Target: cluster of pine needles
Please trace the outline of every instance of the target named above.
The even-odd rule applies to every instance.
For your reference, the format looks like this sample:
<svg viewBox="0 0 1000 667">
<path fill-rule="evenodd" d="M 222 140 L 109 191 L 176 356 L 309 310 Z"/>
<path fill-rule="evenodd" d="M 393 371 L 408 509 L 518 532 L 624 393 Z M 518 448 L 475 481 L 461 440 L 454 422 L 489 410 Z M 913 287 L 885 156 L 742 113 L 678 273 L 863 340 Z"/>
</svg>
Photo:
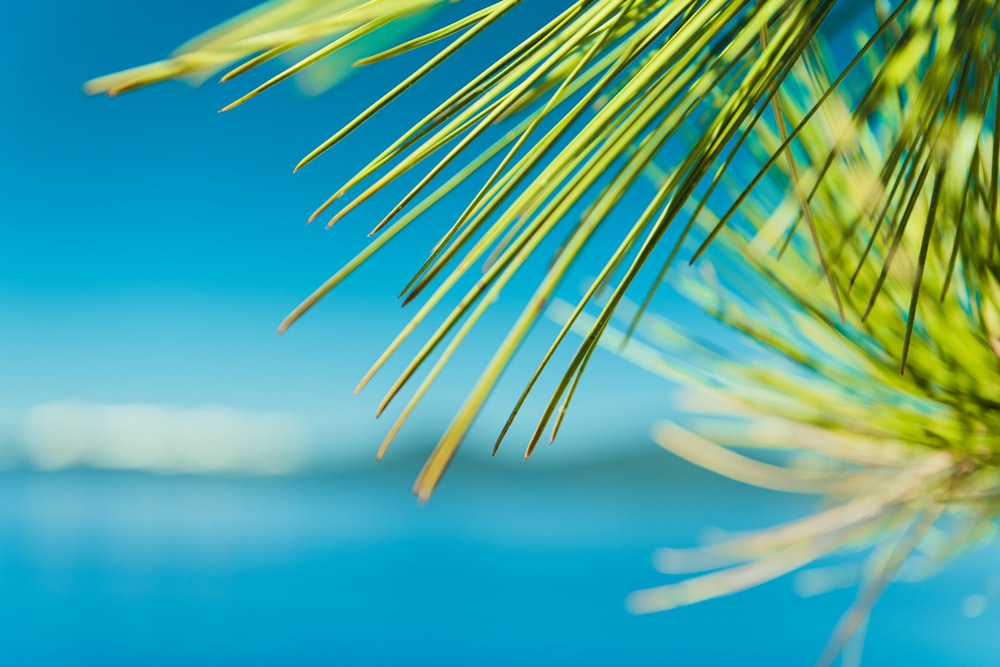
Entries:
<svg viewBox="0 0 1000 667">
<path fill-rule="evenodd" d="M 500 439 L 562 346 L 577 341 L 527 447 L 528 456 L 549 426 L 556 430 L 595 350 L 603 344 L 707 398 L 690 407 L 690 425 L 665 424 L 655 432 L 659 444 L 696 464 L 744 482 L 772 489 L 827 496 L 829 506 L 809 518 L 686 553 L 667 551 L 659 561 L 666 572 L 710 571 L 679 583 L 634 594 L 630 605 L 639 612 L 662 610 L 741 590 L 844 551 L 869 550 L 857 601 L 844 616 L 820 662 L 830 664 L 865 624 L 869 609 L 887 582 L 944 560 L 991 535 L 1000 495 L 1000 189 L 1000 4 L 990 0 L 565 0 L 563 9 L 406 130 L 315 210 L 333 223 L 407 175 L 417 182 L 374 226 L 372 243 L 303 302 L 282 325 L 282 330 L 446 196 L 464 197 L 463 209 L 403 291 L 404 302 L 423 299 L 416 313 L 361 382 L 365 384 L 445 301 L 455 302 L 393 384 L 378 412 L 430 364 L 391 430 L 380 455 L 473 328 L 510 280 L 536 270 L 530 260 L 558 239 L 558 250 L 417 479 L 416 495 L 428 498 L 499 378 L 538 319 L 552 314 L 562 326 L 526 383 Z M 301 160 L 300 168 L 324 153 L 452 56 L 495 33 L 522 0 L 483 3 L 436 28 L 415 34 L 414 21 L 432 11 L 459 12 L 444 0 L 275 0 L 188 43 L 166 60 L 94 80 L 87 89 L 114 94 L 171 78 L 200 79 L 226 69 L 225 81 L 292 53 L 294 62 L 234 102 L 228 109 L 358 43 L 390 44 L 365 54 L 362 65 L 428 47 L 437 49 L 427 61 Z M 634 294 L 648 272 L 654 289 L 666 279 L 747 344 L 721 345 L 671 318 L 648 313 L 654 293 Z M 604 258 L 575 303 L 555 298 L 586 250 Z M 847 16 L 864 11 L 871 19 L 867 34 L 834 27 Z M 625 212 L 622 201 L 646 197 L 641 213 Z M 669 270 L 680 257 L 696 270 Z M 853 48 L 826 46 L 854 38 Z M 603 241 L 609 227 L 618 243 Z"/>
</svg>

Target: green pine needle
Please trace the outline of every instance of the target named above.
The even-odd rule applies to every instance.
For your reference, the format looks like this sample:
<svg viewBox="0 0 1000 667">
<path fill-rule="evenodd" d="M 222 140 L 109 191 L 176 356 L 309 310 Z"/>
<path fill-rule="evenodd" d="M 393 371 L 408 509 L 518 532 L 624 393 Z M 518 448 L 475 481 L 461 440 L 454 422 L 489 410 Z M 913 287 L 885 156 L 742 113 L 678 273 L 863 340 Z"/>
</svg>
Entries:
<svg viewBox="0 0 1000 667">
<path fill-rule="evenodd" d="M 707 572 L 688 580 L 635 593 L 629 603 L 638 612 L 661 611 L 742 590 L 809 565 L 832 554 L 871 547 L 857 600 L 844 616 L 818 664 L 831 664 L 861 628 L 881 590 L 895 577 L 913 578 L 922 561 L 940 563 L 994 536 L 1000 495 L 1000 262 L 987 245 L 994 218 L 988 188 L 995 163 L 987 156 L 996 142 L 992 132 L 983 134 L 981 119 L 950 117 L 957 124 L 947 143 L 921 155 L 924 164 L 904 196 L 894 196 L 879 177 L 893 158 L 887 136 L 905 132 L 914 109 L 902 105 L 886 106 L 866 124 L 848 120 L 849 99 L 831 95 L 802 130 L 800 150 L 762 183 L 762 189 L 779 196 L 772 204 L 765 195 L 742 204 L 741 224 L 723 227 L 716 240 L 720 268 L 735 277 L 737 288 L 729 288 L 708 263 L 697 277 L 684 274 L 679 283 L 690 299 L 741 335 L 741 344 L 724 347 L 663 318 L 643 314 L 634 330 L 647 342 L 627 338 L 625 329 L 608 329 L 602 344 L 685 387 L 691 427 L 663 424 L 655 438 L 664 448 L 700 466 L 745 483 L 781 491 L 827 495 L 831 507 L 805 519 L 687 552 L 665 550 L 658 562 L 668 574 Z M 841 305 L 825 290 L 814 243 L 790 236 L 801 216 L 798 193 L 786 187 L 796 173 L 810 188 L 810 208 L 822 246 L 834 251 L 833 277 L 844 297 Z M 828 89 L 824 58 L 817 50 L 793 74 L 796 94 L 782 100 L 782 109 L 795 124 Z M 760 124 L 752 137 L 766 156 L 783 142 L 779 132 Z M 781 452 L 786 464 L 766 463 L 742 452 Z M 552 316 L 567 322 L 575 307 L 558 301 Z M 623 301 L 622 324 L 639 318 L 639 308 Z M 586 314 L 573 325 L 584 336 L 592 330 L 593 317 Z M 700 224 L 714 230 L 720 221 L 704 210 Z M 899 374 L 898 350 L 908 351 L 905 374 Z M 854 135 L 849 145 L 840 141 L 847 121 Z M 748 285 L 749 275 L 763 279 Z"/>
<path fill-rule="evenodd" d="M 817 37 L 839 3 L 828 0 L 567 0 L 565 10 L 485 69 L 401 135 L 317 210 L 315 217 L 338 205 L 332 223 L 405 175 L 415 173 L 419 182 L 374 227 L 381 234 L 372 245 L 307 299 L 280 327 L 284 329 L 438 200 L 471 184 L 475 195 L 406 288 L 405 301 L 425 297 L 419 310 L 362 382 L 373 375 L 446 297 L 456 293 L 458 300 L 394 384 L 382 403 L 382 409 L 437 355 L 390 434 L 394 435 L 446 363 L 503 289 L 555 233 L 566 240 L 430 458 L 414 488 L 419 498 L 428 498 L 496 382 L 593 237 L 621 214 L 616 208 L 664 154 L 677 154 L 643 211 L 605 252 L 602 266 L 552 344 L 555 351 L 605 284 L 614 284 L 546 405 L 529 453 L 552 417 L 559 421 L 597 344 L 642 270 L 667 271 L 655 257 L 667 238 L 674 244 L 667 266 L 693 233 L 694 259 L 751 204 L 758 185 L 782 169 L 799 219 L 803 219 L 834 302 L 864 300 L 867 318 L 890 307 L 901 340 L 885 351 L 911 374 L 922 296 L 928 289 L 926 266 L 944 240 L 951 243 L 944 283 L 931 288 L 943 294 L 957 266 L 972 291 L 995 269 L 1000 139 L 984 144 L 977 139 L 997 136 L 997 3 L 985 0 L 904 0 L 891 4 L 876 1 L 878 28 L 846 68 L 819 82 L 810 108 L 791 109 L 791 74 L 814 54 Z M 443 5 L 443 0 L 287 0 L 267 4 L 182 47 L 171 59 L 89 82 L 88 91 L 114 94 L 169 78 L 205 76 L 233 65 L 227 79 L 308 44 L 311 53 L 238 99 L 236 105 L 366 36 Z M 416 38 L 401 39 L 363 63 L 436 44 L 440 50 L 396 87 L 306 156 L 299 168 L 317 158 L 451 56 L 494 34 L 520 0 L 499 0 Z M 833 224 L 816 209 L 818 196 L 864 128 L 872 124 L 883 126 L 884 161 L 869 178 L 883 193 L 875 210 Z M 758 152 L 760 173 L 736 187 L 732 207 L 706 230 L 699 219 L 748 150 Z M 826 143 L 814 143 L 807 128 L 845 80 L 861 88 Z M 910 295 L 903 310 L 883 294 L 900 268 L 901 248 L 918 247 L 905 283 Z M 768 145 L 751 140 L 771 121 L 767 111 L 777 114 L 777 138 Z M 795 164 L 811 142 L 827 152 L 810 156 L 810 173 L 799 173 Z M 846 252 L 847 241 L 864 229 L 872 245 Z M 985 227 L 964 223 L 970 209 L 988 211 Z M 554 356 L 550 350 L 528 383 L 529 390 Z M 480 264 L 485 272 L 469 288 L 463 279 Z M 919 206 L 927 191 L 931 197 L 926 214 Z M 497 123 L 510 129 L 497 137 Z"/>
</svg>

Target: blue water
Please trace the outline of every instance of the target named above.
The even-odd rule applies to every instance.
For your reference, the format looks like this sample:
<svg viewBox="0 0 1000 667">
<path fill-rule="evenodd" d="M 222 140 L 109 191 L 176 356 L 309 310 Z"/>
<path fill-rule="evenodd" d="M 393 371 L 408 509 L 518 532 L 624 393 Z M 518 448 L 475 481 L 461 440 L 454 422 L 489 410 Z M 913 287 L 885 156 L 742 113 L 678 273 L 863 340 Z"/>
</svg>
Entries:
<svg viewBox="0 0 1000 667">
<path fill-rule="evenodd" d="M 656 546 L 693 544 L 699 527 L 709 522 L 732 529 L 764 526 L 808 509 L 779 496 L 717 483 L 701 473 L 663 475 L 668 466 L 648 462 L 531 474 L 462 465 L 428 507 L 418 507 L 407 492 L 412 469 L 406 466 L 336 475 L 280 478 L 178 477 L 84 471 L 56 473 L 10 472 L 0 476 L 0 650 L 3 665 L 228 664 L 451 665 L 809 665 L 816 658 L 838 616 L 852 598 L 851 590 L 805 600 L 794 596 L 788 578 L 743 594 L 670 613 L 641 617 L 629 615 L 622 604 L 630 591 L 668 581 L 649 564 Z M 977 552 L 929 583 L 893 586 L 877 606 L 866 648 L 865 665 L 1000 665 L 995 628 L 1000 615 L 991 607 L 979 618 L 965 619 L 959 611 L 964 596 L 984 591 L 997 551 Z"/>
</svg>

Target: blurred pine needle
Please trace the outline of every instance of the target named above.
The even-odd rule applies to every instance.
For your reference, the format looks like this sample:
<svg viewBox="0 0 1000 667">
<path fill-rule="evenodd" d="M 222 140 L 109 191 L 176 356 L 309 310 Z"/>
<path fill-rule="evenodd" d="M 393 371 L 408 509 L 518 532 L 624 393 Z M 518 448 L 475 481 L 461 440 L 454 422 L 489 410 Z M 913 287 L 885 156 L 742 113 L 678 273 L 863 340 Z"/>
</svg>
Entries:
<svg viewBox="0 0 1000 667">
<path fill-rule="evenodd" d="M 998 193 L 998 4 L 990 0 L 911 0 L 866 2 L 825 0 L 565 0 L 564 9 L 410 127 L 319 207 L 314 219 L 338 204 L 330 225 L 412 171 L 420 180 L 377 224 L 373 244 L 318 288 L 281 326 L 281 331 L 442 198 L 471 184 L 474 195 L 403 291 L 405 303 L 428 294 L 413 318 L 361 382 L 363 386 L 452 292 L 461 296 L 389 390 L 380 412 L 435 354 L 439 355 L 392 428 L 386 445 L 491 303 L 555 232 L 566 240 L 421 472 L 414 492 L 427 499 L 501 374 L 591 239 L 613 219 L 623 198 L 643 192 L 638 184 L 663 155 L 674 155 L 641 213 L 605 253 L 595 278 L 570 313 L 510 415 L 512 420 L 555 352 L 606 285 L 612 285 L 545 407 L 528 454 L 551 419 L 560 419 L 592 354 L 642 269 L 655 272 L 657 284 L 686 244 L 694 262 L 717 237 L 734 234 L 734 220 L 752 212 L 759 185 L 779 174 L 790 197 L 782 204 L 788 248 L 782 263 L 760 263 L 756 248 L 774 227 L 758 230 L 754 244 L 730 243 L 739 262 L 787 289 L 811 285 L 804 313 L 787 313 L 803 326 L 851 332 L 837 359 L 869 351 L 871 335 L 880 345 L 865 362 L 886 391 L 906 386 L 931 403 L 945 396 L 978 414 L 996 406 L 969 384 L 939 385 L 994 330 Z M 393 45 L 358 61 L 361 65 L 432 45 L 440 49 L 400 83 L 301 160 L 300 168 L 320 156 L 453 55 L 492 35 L 521 0 L 481 3 L 455 20 L 415 37 L 400 37 L 394 25 L 450 3 L 443 0 L 273 0 L 188 43 L 164 61 L 93 80 L 86 90 L 115 94 L 175 77 L 197 80 L 227 69 L 225 81 L 304 47 L 309 53 L 239 98 L 227 110 L 380 30 L 388 30 Z M 873 9 L 876 30 L 841 67 L 830 58 L 808 69 L 806 83 L 792 74 L 823 57 L 816 38 L 837 11 Z M 708 213 L 748 151 L 757 156 L 758 174 L 735 186 L 730 208 L 714 219 Z M 773 320 L 759 321 L 750 334 L 766 342 L 777 340 Z M 980 443 L 948 431 L 945 451 Z M 837 95 L 848 79 L 860 84 L 856 96 Z M 462 281 L 478 263 L 484 271 L 468 288 Z M 626 331 L 634 329 L 650 300 L 646 295 Z M 976 359 L 995 371 L 995 358 L 981 351 Z M 729 320 L 732 307 L 720 301 L 715 310 Z M 826 201 L 831 188 L 842 188 L 841 199 Z M 491 129 L 500 122 L 508 128 L 498 139 Z M 667 258 L 655 253 L 670 238 Z M 833 311 L 816 309 L 824 297 Z"/>
<path fill-rule="evenodd" d="M 419 182 L 374 226 L 371 245 L 324 283 L 281 324 L 282 331 L 443 197 L 476 192 L 402 292 L 406 303 L 428 294 L 410 321 L 360 383 L 363 387 L 449 294 L 461 295 L 382 400 L 379 413 L 435 354 L 439 355 L 391 429 L 380 456 L 452 355 L 503 289 L 556 232 L 563 244 L 416 481 L 416 494 L 428 498 L 499 377 L 546 307 L 563 326 L 527 383 L 500 438 L 571 331 L 583 338 L 546 405 L 526 454 L 553 420 L 553 437 L 592 354 L 601 344 L 689 388 L 690 425 L 666 424 L 655 432 L 661 446 L 703 467 L 760 487 L 828 496 L 830 507 L 797 522 L 686 552 L 665 549 L 657 561 L 666 573 L 708 573 L 633 595 L 630 603 L 637 612 L 667 609 L 742 590 L 841 552 L 870 549 L 857 599 L 838 626 L 819 664 L 831 664 L 862 630 L 878 594 L 893 578 L 913 578 L 992 534 L 1000 493 L 1000 262 L 997 218 L 1000 189 L 999 4 L 991 0 L 565 0 L 564 9 L 405 131 L 316 210 L 314 219 L 336 206 L 330 225 L 410 172 Z M 275 0 L 191 41 L 166 60 L 93 80 L 86 90 L 114 94 L 173 78 L 199 80 L 228 68 L 224 81 L 292 53 L 298 60 L 227 106 L 226 110 L 356 44 L 390 44 L 356 63 L 370 63 L 435 44 L 440 49 L 394 88 L 302 159 L 297 169 L 316 159 L 460 50 L 488 37 L 521 0 L 498 0 L 413 38 L 411 20 L 454 3 L 443 0 Z M 653 289 L 666 278 L 746 342 L 721 345 L 671 319 L 649 313 L 653 291 L 631 300 L 640 270 L 654 271 Z M 552 299 L 590 242 L 651 179 L 656 183 L 642 213 L 603 251 L 603 261 L 575 304 Z M 836 12 L 872 8 L 873 31 L 859 38 L 853 57 L 839 64 L 820 37 Z M 681 254 L 694 263 L 712 245 L 697 274 L 667 271 Z M 777 464 L 751 454 L 764 450 L 786 454 Z"/>
<path fill-rule="evenodd" d="M 909 105 L 887 101 L 869 123 L 851 123 L 852 142 L 840 142 L 850 100 L 831 94 L 810 122 L 800 122 L 828 89 L 828 59 L 817 45 L 796 67 L 780 106 L 790 122 L 801 126 L 802 141 L 793 161 L 780 160 L 761 186 L 766 194 L 741 204 L 738 223 L 723 227 L 715 240 L 718 259 L 678 278 L 683 293 L 740 336 L 724 348 L 705 331 L 697 332 L 623 302 L 618 312 L 622 326 L 608 329 L 601 343 L 681 385 L 691 425 L 663 424 L 654 436 L 664 448 L 700 466 L 745 483 L 786 492 L 827 495 L 829 506 L 811 517 L 689 551 L 663 550 L 656 562 L 668 574 L 706 574 L 634 594 L 629 603 L 638 612 L 665 610 L 742 590 L 840 553 L 870 549 L 856 602 L 843 617 L 818 664 L 831 664 L 863 627 L 880 592 L 892 579 L 927 577 L 941 563 L 993 536 L 1000 499 L 1000 266 L 988 240 L 996 218 L 988 184 L 994 169 L 995 134 L 983 131 L 982 117 L 953 115 L 947 142 L 920 155 L 904 194 L 896 196 L 879 175 L 896 168 L 888 136 L 905 133 L 915 110 Z M 814 244 L 791 234 L 801 219 L 800 191 L 789 185 L 796 177 L 809 193 L 810 211 L 822 247 L 830 249 L 830 271 L 842 299 L 825 290 Z M 784 140 L 776 129 L 760 123 L 750 136 L 763 155 L 775 155 Z M 719 218 L 705 209 L 698 220 L 708 231 L 719 228 Z M 557 301 L 552 316 L 567 321 L 575 307 Z M 593 318 L 587 314 L 573 325 L 586 336 Z M 905 374 L 899 374 L 898 350 L 905 355 Z M 876 50 L 868 66 L 877 66 L 884 56 Z"/>
</svg>

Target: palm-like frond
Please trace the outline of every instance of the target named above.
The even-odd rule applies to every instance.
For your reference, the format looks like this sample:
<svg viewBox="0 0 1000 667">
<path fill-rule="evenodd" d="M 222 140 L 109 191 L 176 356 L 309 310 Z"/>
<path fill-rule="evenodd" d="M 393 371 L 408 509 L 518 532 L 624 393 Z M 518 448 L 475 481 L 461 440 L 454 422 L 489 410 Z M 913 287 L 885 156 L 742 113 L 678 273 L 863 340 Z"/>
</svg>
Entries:
<svg viewBox="0 0 1000 667">
<path fill-rule="evenodd" d="M 665 550 L 657 562 L 666 573 L 709 572 L 686 581 L 635 593 L 630 603 L 639 612 L 667 609 L 738 591 L 796 570 L 832 554 L 873 546 L 855 605 L 844 616 L 820 664 L 830 664 L 854 632 L 861 628 L 878 594 L 895 576 L 920 569 L 909 557 L 917 551 L 937 563 L 993 535 L 1000 494 L 1000 259 L 985 242 L 995 222 L 988 191 L 969 192 L 969 160 L 982 175 L 993 172 L 993 133 L 983 135 L 979 118 L 964 119 L 943 151 L 901 197 L 894 196 L 879 177 L 894 158 L 883 137 L 887 128 L 905 128 L 912 110 L 884 105 L 877 122 L 852 127 L 856 134 L 849 145 L 837 145 L 848 103 L 834 96 L 818 115 L 802 127 L 803 138 L 795 167 L 785 161 L 761 186 L 778 200 L 766 206 L 767 195 L 744 203 L 741 224 L 725 227 L 717 237 L 720 271 L 763 278 L 754 285 L 725 286 L 708 264 L 701 279 L 684 276 L 683 287 L 693 300 L 741 335 L 750 348 L 737 352 L 666 320 L 646 314 L 637 325 L 639 336 L 622 348 L 626 324 L 636 316 L 637 307 L 624 308 L 622 329 L 610 330 L 602 343 L 701 394 L 687 405 L 694 415 L 688 429 L 671 423 L 657 429 L 656 440 L 667 449 L 703 467 L 749 484 L 784 491 L 827 495 L 832 506 L 806 519 L 688 552 Z M 812 214 L 821 243 L 839 258 L 832 273 L 843 296 L 842 310 L 822 285 L 813 244 L 788 236 L 800 216 L 798 194 L 786 187 L 795 170 L 809 187 Z M 795 72 L 796 94 L 781 102 L 793 123 L 828 89 L 821 59 L 811 58 Z M 771 155 L 782 141 L 776 132 L 759 125 L 752 139 Z M 789 463 L 778 466 L 730 449 L 782 452 Z M 898 350 L 909 349 L 905 375 L 898 372 Z M 909 233 L 877 224 L 884 219 L 909 226 Z M 706 211 L 701 224 L 713 230 L 719 221 Z M 567 319 L 574 308 L 562 302 L 556 316 Z M 586 334 L 592 323 L 579 320 L 574 326 Z"/>
<path fill-rule="evenodd" d="M 387 25 L 426 13 L 445 4 L 448 0 L 271 0 L 226 22 L 186 42 L 164 60 L 132 68 L 88 81 L 84 89 L 91 94 L 104 93 L 112 96 L 171 79 L 185 79 L 198 83 L 239 62 L 221 78 L 226 81 L 272 60 L 314 46 L 314 50 L 278 75 L 244 97 L 242 101 L 310 67 Z"/>
<path fill-rule="evenodd" d="M 861 84 L 863 91 L 823 156 L 815 156 L 811 178 L 789 167 L 790 182 L 835 303 L 847 293 L 842 272 L 876 265 L 880 272 L 866 293 L 874 309 L 897 260 L 899 246 L 914 238 L 954 238 L 953 264 L 974 273 L 997 244 L 998 140 L 956 160 L 949 145 L 965 134 L 996 137 L 997 7 L 992 1 L 903 0 L 882 10 L 877 31 L 833 81 L 823 81 L 822 92 L 786 126 L 787 111 L 776 96 L 838 4 L 835 0 L 576 0 L 406 131 L 318 209 L 315 218 L 364 181 L 373 181 L 334 213 L 331 224 L 410 171 L 422 174 L 418 183 L 374 228 L 383 232 L 370 247 L 320 287 L 282 325 L 282 330 L 441 198 L 467 183 L 479 185 L 466 207 L 403 292 L 407 302 L 429 291 L 425 302 L 361 383 L 366 382 L 450 293 L 461 294 L 459 302 L 427 340 L 384 398 L 382 409 L 435 353 L 440 354 L 390 432 L 390 439 L 489 305 L 556 231 L 567 239 L 425 466 L 414 489 L 421 498 L 429 496 L 500 375 L 587 244 L 617 213 L 616 208 L 662 153 L 678 154 L 641 214 L 605 253 L 603 265 L 527 384 L 525 397 L 602 284 L 616 283 L 547 404 L 528 453 L 549 420 L 563 411 L 604 330 L 642 269 L 652 263 L 663 274 L 730 168 L 750 147 L 746 140 L 772 107 L 778 111 L 779 140 L 762 156 L 760 175 L 743 185 L 730 211 L 700 238 L 696 257 L 744 205 L 758 181 L 776 165 L 794 164 L 804 145 L 803 129 L 864 57 L 885 44 L 884 55 Z M 369 32 L 439 4 L 433 0 L 299 1 L 277 2 L 182 51 L 171 60 L 92 82 L 89 89 L 117 92 L 167 78 L 204 72 L 244 60 L 231 74 L 240 73 L 290 49 L 325 38 L 327 44 L 239 100 L 247 99 Z M 899 106 L 898 125 L 885 129 L 886 158 L 875 178 L 887 194 L 882 209 L 851 221 L 874 225 L 871 238 L 890 230 L 894 243 L 883 252 L 843 256 L 842 224 L 823 230 L 814 221 L 813 202 L 859 130 Z M 329 149 L 443 61 L 496 25 L 521 0 L 499 0 L 443 27 L 370 58 L 375 60 L 443 40 L 450 40 L 437 55 L 304 158 L 301 167 Z M 910 218 L 924 185 L 965 174 L 964 197 L 938 197 L 929 223 L 916 233 Z M 974 199 L 989 211 L 987 228 L 968 229 L 958 213 Z M 913 274 L 911 306 L 903 340 L 891 353 L 906 356 L 922 274 Z M 666 259 L 655 254 L 669 231 L 682 225 Z M 485 273 L 462 293 L 462 280 L 480 262 Z M 510 131 L 497 139 L 490 130 L 500 120 L 510 123 Z M 455 166 L 459 173 L 444 180 L 444 173 Z"/>
</svg>

